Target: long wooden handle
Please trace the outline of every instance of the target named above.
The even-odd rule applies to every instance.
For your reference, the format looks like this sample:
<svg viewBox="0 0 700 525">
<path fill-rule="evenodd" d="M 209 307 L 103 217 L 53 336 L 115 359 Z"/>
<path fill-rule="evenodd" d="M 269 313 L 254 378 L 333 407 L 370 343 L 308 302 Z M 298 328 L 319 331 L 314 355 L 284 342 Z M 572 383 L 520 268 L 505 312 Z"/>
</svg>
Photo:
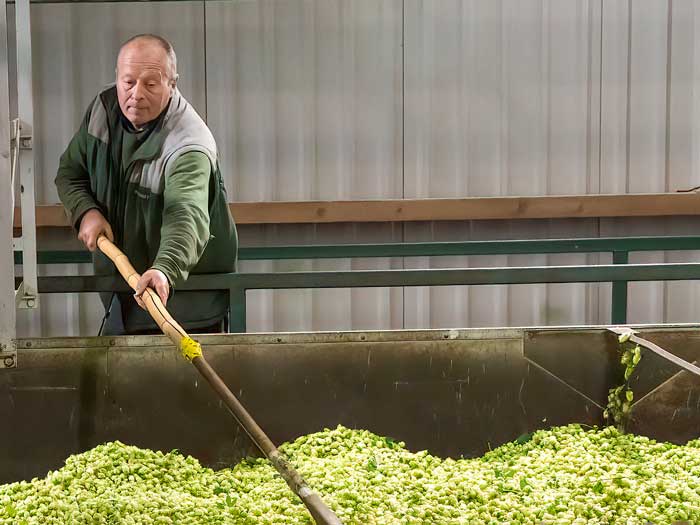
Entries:
<svg viewBox="0 0 700 525">
<path fill-rule="evenodd" d="M 186 332 L 174 319 L 166 309 L 157 293 L 152 288 L 147 288 L 143 294 L 142 299 L 148 311 L 163 333 L 168 336 L 171 341 L 179 347 L 183 339 L 189 336 Z M 141 276 L 136 271 L 125 254 L 102 234 L 97 240 L 98 247 L 115 265 L 122 276 L 127 282 L 134 291 Z"/>
<path fill-rule="evenodd" d="M 270 461 L 291 489 L 303 502 L 316 523 L 320 525 L 343 525 L 340 520 L 315 492 L 310 489 L 304 480 L 281 454 L 276 447 L 218 375 L 199 352 L 195 357 L 189 357 L 192 363 L 224 402 L 231 413 L 249 436 L 253 442 Z M 172 317 L 166 309 L 156 292 L 147 287 L 141 298 L 150 314 L 163 332 L 177 347 L 182 349 L 184 340 L 192 341 L 187 333 Z M 125 254 L 103 235 L 97 238 L 98 248 L 111 259 L 131 288 L 135 290 L 140 276 L 133 267 Z"/>
</svg>

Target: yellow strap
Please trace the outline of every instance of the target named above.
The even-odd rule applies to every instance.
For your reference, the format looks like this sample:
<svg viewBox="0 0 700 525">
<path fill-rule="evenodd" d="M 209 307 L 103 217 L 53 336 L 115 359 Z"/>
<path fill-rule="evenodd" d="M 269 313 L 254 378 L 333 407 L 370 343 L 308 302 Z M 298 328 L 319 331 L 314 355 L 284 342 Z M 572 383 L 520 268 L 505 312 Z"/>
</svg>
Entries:
<svg viewBox="0 0 700 525">
<path fill-rule="evenodd" d="M 182 354 L 188 361 L 192 361 L 196 357 L 202 357 L 202 352 L 201 345 L 196 341 L 189 337 L 184 337 L 180 342 L 180 349 Z"/>
</svg>

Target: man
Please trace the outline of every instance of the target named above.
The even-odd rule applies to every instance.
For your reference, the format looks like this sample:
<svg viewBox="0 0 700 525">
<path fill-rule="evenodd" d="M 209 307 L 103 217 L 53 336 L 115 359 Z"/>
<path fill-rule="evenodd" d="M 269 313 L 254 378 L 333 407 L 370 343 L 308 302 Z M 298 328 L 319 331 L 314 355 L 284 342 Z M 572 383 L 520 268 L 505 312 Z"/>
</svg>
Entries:
<svg viewBox="0 0 700 525">
<path fill-rule="evenodd" d="M 207 126 L 178 91 L 176 55 L 170 43 L 159 36 L 147 34 L 133 37 L 121 47 L 117 59 L 116 84 L 102 91 L 90 105 L 80 127 L 62 156 L 55 181 L 60 198 L 80 239 L 94 255 L 95 274 L 102 275 L 117 273 L 112 263 L 96 249 L 96 239 L 103 234 L 122 249 L 142 276 L 134 294 L 101 294 L 107 313 L 103 335 L 160 333 L 143 306 L 140 296 L 148 286 L 155 290 L 174 316 L 186 329 L 195 332 L 220 332 L 224 328 L 228 307 L 228 293 L 223 291 L 171 292 L 192 273 L 218 273 L 235 271 L 237 248 L 236 229 L 228 208 L 226 194 L 219 168 L 216 144 Z"/>
</svg>

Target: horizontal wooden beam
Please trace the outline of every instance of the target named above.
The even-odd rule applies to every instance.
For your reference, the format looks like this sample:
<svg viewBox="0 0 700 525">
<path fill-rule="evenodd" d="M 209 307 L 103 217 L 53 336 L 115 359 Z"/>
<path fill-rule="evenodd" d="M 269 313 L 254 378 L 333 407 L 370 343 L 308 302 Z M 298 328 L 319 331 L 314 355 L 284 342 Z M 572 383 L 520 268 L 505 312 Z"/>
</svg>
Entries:
<svg viewBox="0 0 700 525">
<path fill-rule="evenodd" d="M 484 220 L 505 219 L 539 219 L 700 215 L 700 193 L 683 193 L 514 197 L 463 198 L 457 199 L 416 199 L 340 201 L 260 202 L 237 202 L 229 205 L 237 224 L 280 224 L 303 223 L 440 221 Z M 36 223 L 39 228 L 69 226 L 62 207 L 58 205 L 37 206 Z M 20 227 L 20 211 L 15 209 L 15 226 Z"/>
</svg>

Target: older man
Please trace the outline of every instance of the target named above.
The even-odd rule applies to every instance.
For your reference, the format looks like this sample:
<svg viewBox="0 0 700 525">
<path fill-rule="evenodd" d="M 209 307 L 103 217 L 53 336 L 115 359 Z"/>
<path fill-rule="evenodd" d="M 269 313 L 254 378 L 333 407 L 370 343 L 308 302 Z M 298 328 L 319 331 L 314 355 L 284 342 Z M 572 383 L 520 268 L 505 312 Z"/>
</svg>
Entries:
<svg viewBox="0 0 700 525">
<path fill-rule="evenodd" d="M 139 297 L 147 287 L 152 287 L 166 304 L 176 286 L 186 280 L 190 273 L 234 272 L 237 249 L 236 229 L 228 208 L 226 194 L 219 168 L 216 144 L 207 126 L 177 89 L 177 68 L 175 52 L 168 41 L 156 35 L 137 35 L 121 46 L 117 60 L 116 83 L 101 92 L 90 105 L 78 131 L 61 157 L 56 182 L 59 195 L 81 240 L 94 255 L 95 274 L 116 274 L 112 263 L 95 250 L 98 236 L 104 234 L 119 245 L 142 275 L 135 294 L 102 294 L 108 314 L 103 334 L 129 334 L 157 332 L 157 328 L 146 312 Z M 182 292 L 172 295 L 168 309 L 186 329 L 196 332 L 222 330 L 228 310 L 227 292 Z"/>
</svg>

